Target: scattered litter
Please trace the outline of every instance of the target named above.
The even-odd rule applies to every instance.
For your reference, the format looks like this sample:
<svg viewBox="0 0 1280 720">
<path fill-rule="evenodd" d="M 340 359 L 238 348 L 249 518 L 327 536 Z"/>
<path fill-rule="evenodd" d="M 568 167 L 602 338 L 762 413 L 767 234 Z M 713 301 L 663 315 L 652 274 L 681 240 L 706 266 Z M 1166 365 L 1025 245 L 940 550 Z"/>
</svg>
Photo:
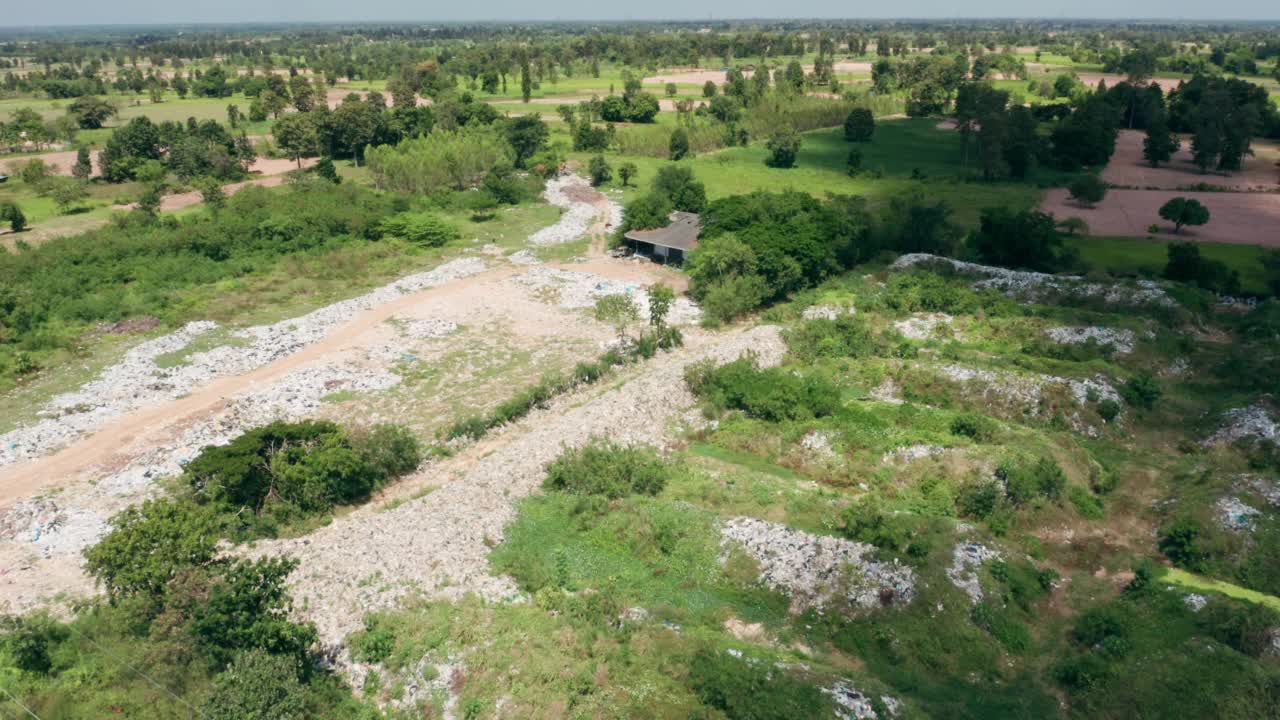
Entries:
<svg viewBox="0 0 1280 720">
<path fill-rule="evenodd" d="M 595 191 L 583 177 L 573 173 L 566 173 L 547 182 L 543 197 L 550 203 L 564 210 L 559 220 L 554 224 L 540 230 L 529 236 L 528 241 L 535 246 L 555 245 L 573 241 L 584 235 L 595 221 L 597 213 L 597 203 L 583 200 L 583 196 L 595 195 L 608 205 L 608 225 L 617 226 L 622 221 L 622 211 L 617 202 Z"/>
<path fill-rule="evenodd" d="M 1013 297 L 1029 300 L 1037 300 L 1053 296 L 1101 298 L 1111 304 L 1173 306 L 1177 304 L 1155 281 L 1141 280 L 1122 283 L 1101 283 L 1087 280 L 1080 276 L 1052 275 L 1036 272 L 1018 271 L 966 262 L 923 253 L 911 253 L 900 257 L 889 267 L 901 270 L 919 265 L 948 264 L 955 270 L 984 278 L 971 284 L 974 289 L 992 289 Z"/>
<path fill-rule="evenodd" d="M 1184 602 L 1192 612 L 1198 612 L 1204 608 L 1208 602 L 1208 598 L 1202 594 L 1191 593 L 1183 597 Z"/>
<path fill-rule="evenodd" d="M 800 445 L 818 458 L 824 460 L 836 457 L 832 446 L 830 433 L 815 430 L 808 433 L 801 439 Z"/>
<path fill-rule="evenodd" d="M 526 248 L 518 251 L 508 256 L 508 260 L 512 263 L 518 265 L 537 265 L 542 263 L 531 250 Z"/>
<path fill-rule="evenodd" d="M 947 576 L 953 584 L 967 595 L 973 604 L 981 602 L 984 596 L 978 573 L 982 565 L 989 561 L 1002 559 L 1001 553 L 978 543 L 970 542 L 957 543 L 953 551 L 953 561 L 946 571 Z"/>
<path fill-rule="evenodd" d="M 816 305 L 806 308 L 802 313 L 802 318 L 806 320 L 822 319 L 825 320 L 834 320 L 842 315 L 849 314 L 854 314 L 855 310 L 851 307 L 847 307 L 834 305 Z"/>
<path fill-rule="evenodd" d="M 935 445 L 918 444 L 899 448 L 886 453 L 882 457 L 882 463 L 906 463 L 925 458 L 942 455 L 947 452 L 946 448 Z"/>
<path fill-rule="evenodd" d="M 1219 522 L 1224 529 L 1237 532 L 1251 530 L 1253 525 L 1253 518 L 1262 514 L 1260 511 L 1246 504 L 1234 497 L 1228 496 L 1219 499 L 1215 504 Z"/>
<path fill-rule="evenodd" d="M 639 310 L 640 322 L 647 321 L 649 309 L 648 293 L 642 285 L 612 280 L 590 273 L 552 268 L 543 266 L 534 268 L 515 278 L 516 282 L 538 289 L 553 291 L 557 298 L 557 304 L 564 309 L 580 309 L 594 307 L 598 299 L 607 295 L 623 294 L 632 297 Z M 669 310 L 667 322 L 672 325 L 696 325 L 701 320 L 701 309 L 685 297 L 677 297 Z"/>
<path fill-rule="evenodd" d="M 910 318 L 893 322 L 894 328 L 909 340 L 922 341 L 932 339 L 941 334 L 938 329 L 945 327 L 949 329 L 953 322 L 953 317 L 944 313 L 932 313 L 928 314 L 918 314 Z"/>
<path fill-rule="evenodd" d="M 1131 330 L 1123 329 L 1115 329 L 1097 326 L 1086 327 L 1054 327 L 1046 330 L 1046 335 L 1053 341 L 1060 344 L 1085 344 L 1091 340 L 1102 346 L 1110 345 L 1116 354 L 1129 354 L 1134 350 L 1136 343 L 1136 336 Z"/>
<path fill-rule="evenodd" d="M 1222 414 L 1223 424 L 1204 444 L 1211 444 L 1221 442 L 1231 443 L 1244 438 L 1255 438 L 1265 440 L 1280 441 L 1280 428 L 1269 413 L 1267 408 L 1259 403 L 1247 407 L 1230 409 Z"/>
<path fill-rule="evenodd" d="M 857 689 L 846 680 L 839 680 L 829 688 L 822 688 L 822 692 L 830 696 L 835 704 L 835 715 L 841 720 L 878 720 L 879 716 L 874 708 L 872 699 Z M 891 716 L 896 716 L 899 705 L 897 699 L 887 696 L 882 696 L 881 701 L 889 711 Z"/>
<path fill-rule="evenodd" d="M 271 324 L 243 329 L 232 334 L 233 343 L 192 354 L 183 365 L 160 368 L 156 363 L 157 358 L 187 348 L 194 339 L 218 327 L 208 320 L 189 323 L 174 333 L 141 343 L 126 353 L 122 361 L 103 370 L 98 378 L 69 393 L 56 396 L 45 406 L 43 419 L 0 436 L 0 466 L 38 457 L 69 443 L 81 435 L 96 430 L 107 421 L 148 404 L 175 399 L 219 376 L 242 374 L 293 353 L 325 337 L 335 327 L 361 312 L 411 293 L 484 271 L 485 263 L 476 257 L 449 262 L 431 271 L 414 274 L 360 296 L 325 306 L 305 315 Z"/>
<path fill-rule="evenodd" d="M 760 564 L 761 580 L 770 588 L 785 592 L 792 597 L 792 608 L 799 610 L 808 608 L 823 609 L 838 597 L 852 607 L 873 608 L 891 605 L 906 606 L 914 596 L 914 573 L 910 567 L 873 559 L 877 549 L 870 545 L 833 537 L 814 535 L 778 524 L 745 517 L 728 519 L 722 526 L 722 547 L 726 558 L 728 550 L 738 544 Z"/>
</svg>

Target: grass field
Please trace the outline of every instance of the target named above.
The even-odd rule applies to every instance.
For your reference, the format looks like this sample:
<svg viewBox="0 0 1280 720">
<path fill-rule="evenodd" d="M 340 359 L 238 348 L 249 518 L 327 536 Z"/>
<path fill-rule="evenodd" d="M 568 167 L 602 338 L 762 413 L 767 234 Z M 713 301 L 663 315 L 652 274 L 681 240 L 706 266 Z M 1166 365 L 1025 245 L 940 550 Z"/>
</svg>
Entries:
<svg viewBox="0 0 1280 720">
<path fill-rule="evenodd" d="M 1219 580 L 1207 578 L 1176 568 L 1168 568 L 1161 579 L 1168 583 L 1186 588 L 1211 591 L 1235 598 L 1262 605 L 1280 611 L 1280 597 L 1262 593 Z"/>
<path fill-rule="evenodd" d="M 1168 243 L 1164 241 L 1135 238 L 1098 236 L 1094 237 L 1066 237 L 1066 246 L 1078 249 L 1082 260 L 1092 268 L 1104 270 L 1116 275 L 1158 276 L 1166 264 Z M 1206 258 L 1220 261 L 1240 273 L 1242 287 L 1247 294 L 1269 295 L 1261 262 L 1265 249 L 1257 246 L 1206 242 L 1198 242 L 1201 253 Z"/>
<path fill-rule="evenodd" d="M 935 119 L 905 119 L 879 122 L 872 142 L 855 145 L 844 141 L 840 129 L 807 132 L 795 168 L 779 169 L 765 166 L 767 150 L 761 142 L 695 157 L 687 162 L 706 185 L 709 199 L 760 190 L 777 191 L 791 189 L 822 196 L 828 193 L 863 195 L 874 201 L 916 185 L 929 197 L 946 201 L 955 212 L 957 221 L 967 226 L 976 224 L 980 208 L 998 206 L 1024 209 L 1036 206 L 1043 190 L 1038 185 L 1060 183 L 1070 175 L 1038 168 L 1029 181 L 1020 183 L 965 181 L 977 171 L 973 158 L 966 167 L 958 134 L 937 128 Z M 639 167 L 639 188 L 628 192 L 633 195 L 647 186 L 665 160 L 647 157 L 624 157 L 610 154 L 610 162 L 632 161 Z M 855 147 L 862 152 L 864 172 L 853 178 L 846 172 L 848 152 Z M 589 153 L 572 153 L 572 157 L 584 163 L 591 157 Z"/>
</svg>

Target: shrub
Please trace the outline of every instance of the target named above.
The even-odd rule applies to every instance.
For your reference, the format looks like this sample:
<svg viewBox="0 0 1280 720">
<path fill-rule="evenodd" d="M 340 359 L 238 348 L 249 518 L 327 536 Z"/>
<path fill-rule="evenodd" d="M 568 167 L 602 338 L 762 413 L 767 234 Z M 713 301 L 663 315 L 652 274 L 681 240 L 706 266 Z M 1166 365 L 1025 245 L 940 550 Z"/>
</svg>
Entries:
<svg viewBox="0 0 1280 720">
<path fill-rule="evenodd" d="M 1087 207 L 1091 207 L 1102 200 L 1105 196 L 1107 191 L 1107 185 L 1098 175 L 1091 173 L 1085 173 L 1072 181 L 1068 188 L 1070 197 L 1077 202 Z"/>
<path fill-rule="evenodd" d="M 711 648 L 703 648 L 694 655 L 689 664 L 689 685 L 704 704 L 721 712 L 730 720 L 790 720 L 794 718 L 809 718 L 832 716 L 831 700 L 816 686 L 801 681 L 780 670 L 770 670 L 768 663 L 750 663 Z"/>
<path fill-rule="evenodd" d="M 686 380 L 694 394 L 717 407 L 740 410 L 750 416 L 773 422 L 805 419 L 830 415 L 839 409 L 839 390 L 828 381 L 812 376 L 801 376 L 779 368 L 759 369 L 750 356 L 717 367 L 693 366 L 686 374 Z"/>
<path fill-rule="evenodd" d="M 672 132 L 669 143 L 668 156 L 671 161 L 678 161 L 689 155 L 690 149 L 689 134 L 684 128 L 678 127 Z"/>
<path fill-rule="evenodd" d="M 765 143 L 769 153 L 765 164 L 774 168 L 790 168 L 795 166 L 796 160 L 803 141 L 801 135 L 790 127 L 774 132 Z"/>
<path fill-rule="evenodd" d="M 310 713 L 305 689 L 299 681 L 296 664 L 291 658 L 270 654 L 262 650 L 252 650 L 238 655 L 227 669 L 217 677 L 211 694 L 200 716 L 212 720 L 304 720 Z"/>
<path fill-rule="evenodd" d="M 1104 509 L 1101 499 L 1082 486 L 1072 485 L 1069 492 L 1069 498 L 1079 514 L 1086 519 L 1099 520 L 1104 517 Z"/>
<path fill-rule="evenodd" d="M 26 672 L 45 674 L 51 670 L 53 664 L 50 653 L 53 648 L 68 638 L 69 634 L 68 628 L 45 614 L 34 614 L 29 616 L 0 617 L 0 649 L 4 650 L 15 667 Z"/>
<path fill-rule="evenodd" d="M 430 213 L 402 213 L 383 220 L 381 227 L 383 233 L 402 238 L 412 243 L 427 247 L 438 247 L 461 237 L 460 230 Z"/>
<path fill-rule="evenodd" d="M 1199 547 L 1198 540 L 1201 533 L 1201 528 L 1193 519 L 1184 517 L 1177 520 L 1161 532 L 1157 545 L 1159 550 L 1175 564 L 1193 570 L 1198 569 L 1204 558 L 1204 554 Z"/>
<path fill-rule="evenodd" d="M 1192 242 L 1170 243 L 1167 247 L 1167 262 L 1162 275 L 1167 279 L 1195 285 L 1203 289 L 1222 294 L 1232 295 L 1240 293 L 1240 284 L 1239 273 L 1220 261 L 1202 258 L 1198 244 Z"/>
<path fill-rule="evenodd" d="M 1110 423 L 1119 415 L 1120 409 L 1119 403 L 1111 399 L 1104 399 L 1097 404 L 1097 411 L 1099 415 L 1105 422 Z"/>
<path fill-rule="evenodd" d="M 589 160 L 588 169 L 591 185 L 597 187 L 606 183 L 612 179 L 612 168 L 602 155 L 595 155 Z"/>
<path fill-rule="evenodd" d="M 966 412 L 954 418 L 951 424 L 950 430 L 952 434 L 970 438 L 978 442 L 989 442 L 993 439 L 998 428 L 997 423 L 988 416 L 974 412 Z"/>
<path fill-rule="evenodd" d="M 795 357 L 806 362 L 812 362 L 818 358 L 863 357 L 873 354 L 877 349 L 877 344 L 866 322 L 847 312 L 834 318 L 816 318 L 804 321 L 784 334 L 789 351 Z"/>
<path fill-rule="evenodd" d="M 999 504 L 1000 496 L 1000 487 L 994 482 L 979 482 L 967 485 L 962 489 L 957 499 L 957 507 L 960 514 L 965 517 L 984 519 L 993 513 Z"/>
<path fill-rule="evenodd" d="M 1162 395 L 1162 391 L 1156 379 L 1150 372 L 1141 371 L 1120 387 L 1119 393 L 1126 403 L 1134 407 L 1150 410 Z"/>
<path fill-rule="evenodd" d="M 413 433 L 403 426 L 388 424 L 378 424 L 367 432 L 354 434 L 352 438 L 353 447 L 376 471 L 382 478 L 391 478 L 403 475 L 416 469 L 421 461 L 421 445 Z"/>
<path fill-rule="evenodd" d="M 379 621 L 377 615 L 367 615 L 363 620 L 364 630 L 353 634 L 350 641 L 352 656 L 356 661 L 369 663 L 379 663 L 388 658 L 391 654 L 395 647 L 395 636 L 392 629 Z"/>
<path fill-rule="evenodd" d="M 899 550 L 911 540 L 911 526 L 906 516 L 885 511 L 877 501 L 869 499 L 862 499 L 853 503 L 842 511 L 840 530 L 842 534 L 851 539 L 867 543 L 888 551 L 895 552 Z"/>
<path fill-rule="evenodd" d="M 1004 479 L 1007 497 L 1016 505 L 1022 505 L 1038 497 L 1056 499 L 1060 497 L 1066 485 L 1066 478 L 1060 467 L 1051 458 L 1043 457 L 1032 463 L 1020 460 L 1001 464 L 997 470 L 997 474 Z"/>
<path fill-rule="evenodd" d="M 545 489 L 580 495 L 598 495 L 614 499 L 636 494 L 657 495 L 664 488 L 671 470 L 651 447 L 625 447 L 608 440 L 593 439 L 587 445 L 574 449 L 567 449 L 547 467 L 547 476 L 543 485 Z"/>
<path fill-rule="evenodd" d="M 847 116 L 844 123 L 844 137 L 846 141 L 857 142 L 867 142 L 871 140 L 875 129 L 875 121 L 871 110 L 864 108 L 854 108 Z"/>
</svg>

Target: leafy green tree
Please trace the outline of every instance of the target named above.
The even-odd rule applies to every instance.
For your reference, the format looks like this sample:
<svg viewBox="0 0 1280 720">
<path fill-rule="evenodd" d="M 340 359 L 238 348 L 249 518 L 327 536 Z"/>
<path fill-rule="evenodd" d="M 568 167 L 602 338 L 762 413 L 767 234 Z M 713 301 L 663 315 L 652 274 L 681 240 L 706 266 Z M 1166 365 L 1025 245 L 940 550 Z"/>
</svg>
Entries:
<svg viewBox="0 0 1280 720">
<path fill-rule="evenodd" d="M 314 88 L 309 80 L 304 75 L 295 75 L 289 79 L 289 90 L 294 108 L 301 113 L 305 113 L 314 109 L 318 102 L 325 102 L 323 95 L 318 98 Z"/>
<path fill-rule="evenodd" d="M 110 182 L 119 182 L 136 178 L 138 168 L 150 160 L 160 161 L 163 156 L 161 130 L 146 116 L 140 116 L 132 119 L 125 125 L 112 133 L 99 157 L 102 176 Z"/>
<path fill-rule="evenodd" d="M 629 186 L 630 180 L 635 177 L 638 171 L 636 164 L 629 161 L 621 164 L 618 169 L 618 173 L 619 177 L 622 182 L 623 187 Z"/>
<path fill-rule="evenodd" d="M 945 201 L 930 201 L 919 188 L 892 195 L 882 210 L 879 224 L 880 246 L 902 253 L 926 253 L 947 256 L 953 254 L 960 235 L 959 229 L 951 220 L 953 211 Z"/>
<path fill-rule="evenodd" d="M 588 169 L 591 185 L 597 187 L 608 182 L 612 179 L 612 169 L 608 163 L 602 155 L 595 155 L 589 160 Z"/>
<path fill-rule="evenodd" d="M 532 81 L 529 57 L 527 51 L 521 54 L 520 70 L 522 102 L 526 103 L 530 103 L 532 92 Z"/>
<path fill-rule="evenodd" d="M 1175 233 L 1180 233 L 1181 228 L 1186 225 L 1197 226 L 1206 224 L 1210 218 L 1210 211 L 1194 198 L 1175 197 L 1166 202 L 1159 210 L 1159 216 L 1173 223 L 1175 227 Z"/>
<path fill-rule="evenodd" d="M 1079 204 L 1088 207 L 1092 207 L 1103 199 L 1107 192 L 1107 185 L 1096 173 L 1083 173 L 1070 183 L 1068 190 L 1070 197 Z"/>
<path fill-rule="evenodd" d="M 40 188 L 40 194 L 53 200 L 62 214 L 68 213 L 89 197 L 85 181 L 72 177 L 53 177 L 45 181 Z"/>
<path fill-rule="evenodd" d="M 627 341 L 627 329 L 639 319 L 639 308 L 628 294 L 609 294 L 598 299 L 594 308 L 594 314 L 596 319 L 613 327 L 620 341 Z"/>
<path fill-rule="evenodd" d="M 277 120 L 271 129 L 277 145 L 284 154 L 294 160 L 301 169 L 301 158 L 317 155 L 320 151 L 319 135 L 315 123 L 309 115 L 301 113 L 294 113 Z"/>
<path fill-rule="evenodd" d="M 1180 141 L 1177 135 L 1170 130 L 1167 120 L 1167 114 L 1161 111 L 1148 120 L 1143 143 L 1143 157 L 1154 167 L 1159 167 L 1160 163 L 1169 161 L 1180 146 Z"/>
<path fill-rule="evenodd" d="M 199 187 L 203 202 L 215 216 L 226 206 L 227 196 L 219 179 L 212 177 L 207 177 L 200 180 Z"/>
<path fill-rule="evenodd" d="M 653 192 L 666 198 L 674 210 L 697 213 L 702 211 L 706 205 L 706 193 L 704 184 L 696 179 L 690 166 L 674 163 L 670 163 L 660 167 L 653 183 Z"/>
<path fill-rule="evenodd" d="M 546 145 L 549 134 L 549 130 L 538 114 L 532 113 L 511 119 L 506 127 L 506 136 L 514 151 L 514 165 L 518 168 L 525 168 L 528 160 L 542 150 Z"/>
<path fill-rule="evenodd" d="M 53 175 L 56 170 L 52 165 L 37 157 L 30 160 L 23 164 L 19 172 L 19 176 L 25 184 L 33 188 L 37 188 L 43 184 Z"/>
<path fill-rule="evenodd" d="M 690 144 L 688 132 L 682 127 L 677 127 L 671 134 L 669 142 L 669 159 L 673 161 L 679 161 L 688 155 L 690 150 Z"/>
<path fill-rule="evenodd" d="M 288 100 L 284 95 L 280 94 L 273 90 L 265 90 L 258 96 L 257 100 L 265 114 L 269 115 L 277 120 L 280 116 L 280 114 L 288 105 Z"/>
<path fill-rule="evenodd" d="M 855 108 L 847 116 L 844 123 L 844 140 L 854 142 L 869 142 L 874 134 L 875 126 L 874 116 L 870 110 L 865 108 Z"/>
<path fill-rule="evenodd" d="M 11 231 L 15 233 L 22 232 L 27 226 L 26 216 L 21 209 L 14 201 L 0 201 L 0 223 L 8 223 Z"/>
<path fill-rule="evenodd" d="M 1008 122 L 1003 152 L 1004 160 L 1008 167 L 1011 177 L 1021 180 L 1026 178 L 1039 145 L 1039 137 L 1037 133 L 1037 123 L 1031 111 L 1024 106 L 1014 106 L 1007 111 Z"/>
<path fill-rule="evenodd" d="M 169 582 L 186 569 L 206 564 L 214 559 L 221 527 L 212 513 L 188 501 L 166 500 L 146 500 L 142 505 L 126 508 L 111 519 L 112 530 L 98 543 L 85 551 L 85 567 L 114 599 L 131 595 L 160 596 Z"/>
<path fill-rule="evenodd" d="M 1058 233 L 1052 216 L 1038 211 L 1026 211 L 1014 212 L 1006 208 L 986 208 L 981 211 L 979 227 L 970 239 L 970 246 L 978 257 L 984 262 L 997 265 L 1041 271 L 1057 271 L 1060 265 L 1062 241 Z"/>
<path fill-rule="evenodd" d="M 106 121 L 118 114 L 117 108 L 112 104 L 104 99 L 92 96 L 79 97 L 69 105 L 67 111 L 68 115 L 74 118 L 79 128 L 84 129 L 100 129 Z"/>
<path fill-rule="evenodd" d="M 715 82 L 711 80 L 707 80 L 704 84 L 702 91 L 703 97 L 708 99 L 716 97 L 718 92 L 718 88 Z"/>
<path fill-rule="evenodd" d="M 89 150 L 87 146 L 82 146 L 77 149 L 77 159 L 72 169 L 73 176 L 81 180 L 88 180 L 92 173 L 92 165 Z"/>
<path fill-rule="evenodd" d="M 713 117 L 722 122 L 727 123 L 731 123 L 736 122 L 741 112 L 741 108 L 738 101 L 734 97 L 727 95 L 713 97 L 709 104 L 709 111 Z"/>
<path fill-rule="evenodd" d="M 765 164 L 774 168 L 790 168 L 795 166 L 797 157 L 802 144 L 802 136 L 793 129 L 788 127 L 780 130 L 771 135 L 765 143 L 769 153 Z"/>
<path fill-rule="evenodd" d="M 229 126 L 234 129 L 239 127 L 242 116 L 238 105 L 234 104 L 228 104 L 226 110 L 227 117 Z"/>
</svg>

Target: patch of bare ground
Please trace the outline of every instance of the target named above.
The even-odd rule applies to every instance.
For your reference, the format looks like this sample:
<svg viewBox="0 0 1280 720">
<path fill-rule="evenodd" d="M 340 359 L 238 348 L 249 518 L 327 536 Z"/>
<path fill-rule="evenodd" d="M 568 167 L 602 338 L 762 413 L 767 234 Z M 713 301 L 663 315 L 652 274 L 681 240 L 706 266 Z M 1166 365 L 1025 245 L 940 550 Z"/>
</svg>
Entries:
<svg viewBox="0 0 1280 720">
<path fill-rule="evenodd" d="M 1280 169 L 1275 165 L 1280 159 L 1280 146 L 1273 142 L 1257 139 L 1251 144 L 1255 155 L 1245 157 L 1241 170 L 1227 174 L 1214 172 L 1202 173 L 1192 160 L 1190 138 L 1184 136 L 1179 150 L 1169 162 L 1154 169 L 1143 157 L 1144 132 L 1137 130 L 1121 130 L 1118 136 L 1115 151 L 1101 177 L 1110 184 L 1132 188 L 1173 190 L 1195 186 L 1204 183 L 1226 189 L 1242 191 L 1280 191 Z"/>
<path fill-rule="evenodd" d="M 1082 207 L 1071 200 L 1065 188 L 1048 190 L 1039 209 L 1060 219 L 1077 216 L 1087 222 L 1092 235 L 1141 237 L 1148 235 L 1148 227 L 1153 224 L 1159 226 L 1161 238 L 1171 240 L 1195 240 L 1280 247 L 1280 234 L 1275 229 L 1280 226 L 1280 193 L 1188 192 L 1165 190 L 1132 190 L 1114 189 L 1108 192 L 1104 200 L 1092 208 Z M 1210 210 L 1211 218 L 1207 224 L 1174 234 L 1171 224 L 1159 217 L 1159 208 L 1173 197 L 1195 198 Z"/>
<path fill-rule="evenodd" d="M 690 333 L 686 347 L 629 369 L 626 379 L 610 388 L 589 387 L 561 399 L 508 428 L 476 457 L 470 452 L 447 473 L 433 467 L 401 483 L 401 493 L 428 486 L 438 489 L 388 510 L 368 505 L 309 535 L 289 540 L 261 542 L 251 552 L 255 555 L 285 554 L 301 561 L 289 581 L 302 615 L 316 623 L 323 642 L 336 645 L 359 626 L 364 613 L 396 606 L 404 599 L 417 596 L 456 599 L 473 592 L 494 600 L 519 594 L 513 580 L 492 575 L 487 558 L 491 545 L 501 541 L 504 528 L 515 517 L 516 501 L 538 489 L 545 466 L 565 448 L 580 445 L 597 435 L 625 443 L 665 446 L 676 438 L 672 426 L 682 421 L 695 401 L 681 380 L 686 365 L 708 356 L 725 362 L 753 349 L 764 364 L 776 363 L 784 350 L 776 327 L 767 326 L 720 334 Z"/>
</svg>

